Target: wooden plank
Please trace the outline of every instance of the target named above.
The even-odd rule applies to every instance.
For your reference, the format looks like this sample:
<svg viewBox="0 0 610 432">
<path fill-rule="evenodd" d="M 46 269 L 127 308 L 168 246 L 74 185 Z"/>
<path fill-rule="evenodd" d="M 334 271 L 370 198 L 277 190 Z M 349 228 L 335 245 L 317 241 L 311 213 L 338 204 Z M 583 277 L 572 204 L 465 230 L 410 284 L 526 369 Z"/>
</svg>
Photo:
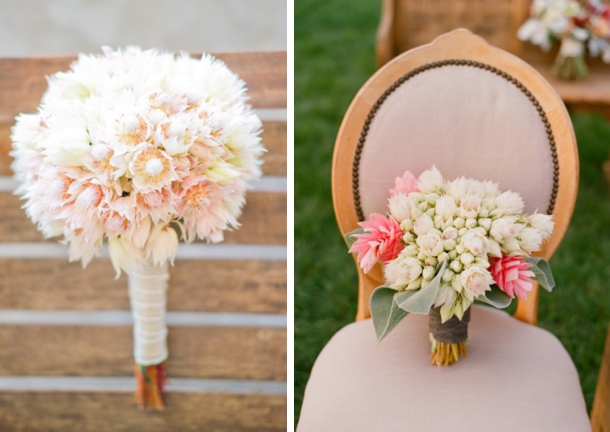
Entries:
<svg viewBox="0 0 610 432">
<path fill-rule="evenodd" d="M 0 309 L 64 310 L 129 310 L 126 275 L 114 280 L 114 271 L 108 259 L 94 259 L 86 270 L 78 263 L 68 263 L 66 259 L 0 259 Z M 189 311 L 267 313 L 286 314 L 286 262 L 234 260 L 228 261 L 177 260 L 174 267 L 170 267 L 170 279 L 168 293 L 168 311 Z"/>
<path fill-rule="evenodd" d="M 167 393 L 168 406 L 164 412 L 151 412 L 139 410 L 135 407 L 132 394 L 116 392 L 109 393 L 89 392 L 56 392 L 10 393 L 0 393 L 0 424 L 5 431 L 27 430 L 32 432 L 53 430 L 95 432 L 145 431 L 149 432 L 174 431 L 274 431 L 286 431 L 287 419 L 287 397 L 269 395 L 209 393 L 205 394 L 187 393 Z"/>
<path fill-rule="evenodd" d="M 22 112 L 34 112 L 39 104 L 41 98 L 47 87 L 46 76 L 59 71 L 67 71 L 76 57 L 41 57 L 39 58 L 10 58 L 0 59 L 0 115 L 7 117 L 12 117 Z M 253 52 L 251 53 L 220 53 L 214 55 L 225 62 L 232 71 L 236 73 L 246 82 L 251 104 L 257 108 L 284 108 L 287 104 L 286 94 L 287 82 L 287 61 L 286 52 Z"/>
<path fill-rule="evenodd" d="M 258 244 L 266 244 L 277 245 L 286 244 L 287 234 L 286 224 L 287 204 L 286 193 L 276 192 L 253 192 L 248 193 L 243 213 L 239 219 L 242 225 L 239 229 L 225 233 L 225 243 Z M 0 242 L 42 242 L 46 241 L 55 242 L 59 239 L 45 239 L 34 224 L 27 218 L 25 212 L 21 207 L 24 203 L 10 192 L 0 192 Z"/>
<path fill-rule="evenodd" d="M 0 329 L 0 375 L 19 376 L 132 376 L 134 368 L 132 326 L 58 326 L 36 325 L 2 325 Z M 272 328 L 225 327 L 169 327 L 168 344 L 170 355 L 167 364 L 168 376 L 175 377 L 262 380 L 286 381 L 286 329 Z"/>
<path fill-rule="evenodd" d="M 263 123 L 263 127 L 262 140 L 265 147 L 268 151 L 263 158 L 263 174 L 269 176 L 286 176 L 286 157 L 287 133 L 286 122 L 282 121 L 268 121 Z M 11 148 L 11 128 L 14 123 L 11 118 L 10 122 L 4 123 L 0 123 L 0 176 L 12 176 L 13 172 L 10 167 L 12 159 L 9 155 Z"/>
</svg>

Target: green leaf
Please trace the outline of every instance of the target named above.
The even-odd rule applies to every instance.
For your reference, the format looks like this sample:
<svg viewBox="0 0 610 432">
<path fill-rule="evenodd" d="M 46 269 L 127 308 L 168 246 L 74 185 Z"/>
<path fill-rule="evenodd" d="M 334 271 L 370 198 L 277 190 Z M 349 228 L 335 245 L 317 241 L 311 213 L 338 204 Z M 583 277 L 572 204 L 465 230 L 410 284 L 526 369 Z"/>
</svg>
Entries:
<svg viewBox="0 0 610 432">
<path fill-rule="evenodd" d="M 512 298 L 503 291 L 494 283 L 491 287 L 491 291 L 486 291 L 485 294 L 475 299 L 483 302 L 498 308 L 505 308 L 511 304 Z"/>
<path fill-rule="evenodd" d="M 349 233 L 347 233 L 344 237 L 344 239 L 348 247 L 348 250 L 354 244 L 357 239 L 358 238 L 353 237 L 353 235 L 358 234 L 362 234 L 365 232 L 363 228 L 359 228 Z"/>
<path fill-rule="evenodd" d="M 447 264 L 446 261 L 439 265 L 440 271 L 437 266 L 437 275 L 432 279 L 428 285 L 421 289 L 416 291 L 406 291 L 398 293 L 395 297 L 395 301 L 400 308 L 408 312 L 422 314 L 428 314 L 435 300 L 439 290 L 442 276 Z"/>
<path fill-rule="evenodd" d="M 370 301 L 370 309 L 378 343 L 409 313 L 399 308 L 394 300 L 397 290 L 381 286 L 373 291 Z"/>
<path fill-rule="evenodd" d="M 550 266 L 547 260 L 543 258 L 537 258 L 531 257 L 524 260 L 533 265 L 530 269 L 535 275 L 533 279 L 539 283 L 545 289 L 550 292 L 555 287 L 555 283 Z"/>
</svg>

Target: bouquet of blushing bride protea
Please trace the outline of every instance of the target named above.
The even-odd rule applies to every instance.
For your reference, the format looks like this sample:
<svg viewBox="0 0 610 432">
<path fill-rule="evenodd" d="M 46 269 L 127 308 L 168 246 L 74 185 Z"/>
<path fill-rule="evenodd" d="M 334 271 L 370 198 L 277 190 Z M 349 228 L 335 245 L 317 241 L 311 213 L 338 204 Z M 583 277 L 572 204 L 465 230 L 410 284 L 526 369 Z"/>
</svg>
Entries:
<svg viewBox="0 0 610 432">
<path fill-rule="evenodd" d="M 553 73 L 560 78 L 566 80 L 579 79 L 588 76 L 588 69 L 585 62 L 585 50 L 587 46 L 591 56 L 595 57 L 601 54 L 605 63 L 610 63 L 610 8 L 607 4 L 600 0 L 534 0 L 531 6 L 530 17 L 519 29 L 517 35 L 519 39 L 528 41 L 539 46 L 544 51 L 548 51 L 555 40 L 561 43 L 559 52 L 552 69 Z"/>
<path fill-rule="evenodd" d="M 245 83 L 221 62 L 208 55 L 196 60 L 185 54 L 179 56 L 136 48 L 116 51 L 104 48 L 105 56 L 81 55 L 68 72 L 55 74 L 48 79 L 49 87 L 36 114 L 20 114 L 13 130 L 13 166 L 27 213 L 46 237 L 61 236 L 70 249 L 70 261 L 81 260 L 85 267 L 106 242 L 118 278 L 122 268 L 129 274 L 129 291 L 134 321 L 134 352 L 138 390 L 135 397 L 141 406 L 161 409 L 165 405 L 163 393 L 164 363 L 168 356 L 166 339 L 165 310 L 168 268 L 176 256 L 180 234 L 187 243 L 197 238 L 212 242 L 222 241 L 223 231 L 239 227 L 237 219 L 245 202 L 247 181 L 260 177 L 261 156 L 264 151 L 260 141 L 261 121 L 246 102 Z"/>
<path fill-rule="evenodd" d="M 346 235 L 350 253 L 355 253 L 362 269 L 367 273 L 379 261 L 384 264 L 385 284 L 374 290 L 370 300 L 370 309 L 378 341 L 382 340 L 408 313 L 430 314 L 430 338 L 432 345 L 432 365 L 450 365 L 466 354 L 467 328 L 470 317 L 470 306 L 478 300 L 500 308 L 507 307 L 515 296 L 524 300 L 532 289 L 534 280 L 550 291 L 555 285 L 547 260 L 531 257 L 531 253 L 539 250 L 543 241 L 551 235 L 554 226 L 551 216 L 541 214 L 523 215 L 524 203 L 518 194 L 512 191 L 501 193 L 497 184 L 488 181 L 482 182 L 461 177 L 453 181 L 446 181 L 435 167 L 416 178 L 409 172 L 396 179 L 395 188 L 390 191 L 389 215 L 372 214 L 369 221 L 359 223 L 361 228 Z"/>
</svg>

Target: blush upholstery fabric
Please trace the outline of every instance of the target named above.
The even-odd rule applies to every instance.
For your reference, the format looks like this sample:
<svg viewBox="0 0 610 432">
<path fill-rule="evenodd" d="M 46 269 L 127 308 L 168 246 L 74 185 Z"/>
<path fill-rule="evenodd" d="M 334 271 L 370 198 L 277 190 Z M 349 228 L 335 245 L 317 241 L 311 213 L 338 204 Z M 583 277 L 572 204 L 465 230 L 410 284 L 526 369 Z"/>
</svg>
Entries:
<svg viewBox="0 0 610 432">
<path fill-rule="evenodd" d="M 577 372 L 566 350 L 552 334 L 541 328 L 520 322 L 504 312 L 474 304 L 469 329 L 468 356 L 449 367 L 430 366 L 430 345 L 428 339 L 428 316 L 409 314 L 378 346 L 371 319 L 347 325 L 331 339 L 317 359 L 307 386 L 297 432 L 396 432 L 400 431 L 503 432 L 570 432 L 591 431 Z"/>
<path fill-rule="evenodd" d="M 478 180 L 490 180 L 498 182 L 502 191 L 513 190 L 519 192 L 524 200 L 526 213 L 540 212 L 546 213 L 552 192 L 553 170 L 551 150 L 543 123 L 532 103 L 521 90 L 505 79 L 486 70 L 465 66 L 446 66 L 425 71 L 409 79 L 395 90 L 380 107 L 371 123 L 361 156 L 359 171 L 360 192 L 363 214 L 368 217 L 371 213 L 385 213 L 387 209 L 388 191 L 394 184 L 394 179 L 408 170 L 417 176 L 434 164 L 449 181 L 463 175 Z"/>
</svg>

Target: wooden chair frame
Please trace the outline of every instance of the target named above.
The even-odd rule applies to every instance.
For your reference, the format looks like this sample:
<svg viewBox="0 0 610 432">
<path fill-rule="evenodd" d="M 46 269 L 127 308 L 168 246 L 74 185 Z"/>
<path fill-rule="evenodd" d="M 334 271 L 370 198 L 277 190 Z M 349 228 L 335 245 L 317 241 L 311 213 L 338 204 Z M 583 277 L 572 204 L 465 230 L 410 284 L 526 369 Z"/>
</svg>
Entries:
<svg viewBox="0 0 610 432">
<path fill-rule="evenodd" d="M 553 214 L 555 225 L 554 233 L 537 255 L 550 259 L 560 243 L 567 229 L 574 209 L 577 193 L 579 172 L 576 140 L 569 115 L 561 99 L 547 81 L 533 68 L 518 58 L 507 52 L 489 45 L 485 40 L 464 29 L 458 29 L 437 38 L 430 44 L 413 49 L 397 57 L 374 74 L 362 87 L 350 105 L 341 125 L 336 142 L 332 166 L 332 188 L 335 213 L 341 232 L 345 234 L 357 228 L 358 219 L 352 181 L 357 153 L 359 138 L 371 109 L 388 88 L 406 73 L 429 64 L 452 59 L 483 63 L 505 73 L 520 83 L 535 97 L 546 116 L 555 141 L 559 171 L 558 189 Z M 367 275 L 358 265 L 359 287 L 357 321 L 370 317 L 369 298 L 374 288 L 382 284 L 382 266 L 378 263 Z M 537 284 L 524 302 L 520 300 L 514 317 L 530 324 L 537 324 L 538 290 Z"/>
</svg>

